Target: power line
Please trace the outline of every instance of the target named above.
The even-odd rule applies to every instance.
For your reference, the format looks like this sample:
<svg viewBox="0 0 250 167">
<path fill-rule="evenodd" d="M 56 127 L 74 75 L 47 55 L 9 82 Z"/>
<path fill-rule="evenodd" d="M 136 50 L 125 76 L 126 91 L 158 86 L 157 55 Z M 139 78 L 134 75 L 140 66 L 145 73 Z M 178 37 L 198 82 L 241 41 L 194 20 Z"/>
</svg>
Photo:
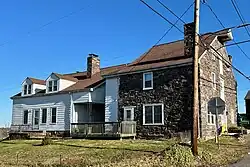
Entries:
<svg viewBox="0 0 250 167">
<path fill-rule="evenodd" d="M 48 26 L 54 23 L 54 22 L 58 22 L 73 15 L 78 13 L 84 10 L 85 9 L 87 8 L 85 7 L 83 7 L 75 11 L 69 13 L 54 20 L 52 20 L 32 30 L 31 30 L 24 34 L 29 35 L 35 32 L 39 31 Z M 9 41 L 7 41 L 1 44 L 0 43 L 0 47 L 2 47 L 7 44 L 11 42 L 11 40 Z"/>
<path fill-rule="evenodd" d="M 183 31 L 174 24 L 161 14 L 153 8 L 143 0 L 140 0 L 141 2 L 154 12 L 166 21 L 178 30 L 179 32 L 184 33 Z"/>
<path fill-rule="evenodd" d="M 161 40 L 171 31 L 174 26 L 175 28 L 175 26 L 178 22 L 189 10 L 193 5 L 195 3 L 193 2 L 183 13 L 175 22 L 176 23 L 171 23 L 171 27 L 162 35 L 164 36 L 161 36 L 161 38 L 148 50 L 149 51 L 145 53 L 143 57 L 139 60 L 139 62 L 151 52 L 152 48 L 153 48 L 157 45 L 158 45 Z M 150 8 L 150 9 L 152 8 L 147 5 L 147 4 L 143 3 Z M 134 67 L 132 67 L 130 71 L 132 71 Z"/>
<path fill-rule="evenodd" d="M 215 52 L 219 55 L 220 55 L 222 60 L 227 63 L 233 68 L 240 74 L 250 81 L 250 78 L 247 76 L 237 68 L 236 67 L 232 65 L 232 63 L 226 60 L 214 47 L 210 45 L 210 49 L 211 47 L 213 51 L 214 49 L 214 53 Z M 159 13 L 159 12 L 152 8 L 152 7 L 142 0 L 139 0 L 142 2 L 149 8 L 159 15 L 160 17 L 165 18 L 164 16 Z M 203 46 L 199 44 L 198 45 L 202 47 L 206 50 L 208 51 L 210 50 L 206 47 L 205 46 L 202 40 L 202 39 L 199 40 L 202 42 L 204 46 Z M 179 30 L 179 28 L 175 26 L 175 25 L 166 19 L 163 19 L 168 21 L 166 22 L 170 22 L 171 24 L 172 25 Z M 218 56 L 216 56 L 212 51 L 212 54 L 216 57 L 220 59 Z M 238 46 L 240 45 L 235 44 Z M 185 33 L 183 32 L 182 32 L 183 34 Z M 215 12 L 214 14 L 216 15 Z M 179 18 L 178 15 L 177 17 Z M 218 16 L 217 18 L 219 19 Z"/>
<path fill-rule="evenodd" d="M 203 3 L 203 4 L 207 6 L 215 17 L 220 24 L 224 29 L 226 28 L 221 21 L 217 15 L 213 10 L 211 6 L 207 3 L 206 2 L 205 0 Z M 233 39 L 234 44 L 235 44 L 248 60 L 250 60 L 250 58 L 240 46 L 235 43 L 238 43 Z M 243 25 L 245 24 L 244 22 Z M 245 27 L 247 26 L 242 26 Z"/>
<path fill-rule="evenodd" d="M 240 9 L 237 4 L 235 0 L 231 0 L 233 6 L 238 16 L 243 24 L 246 23 L 246 22 L 240 10 Z M 249 37 L 250 37 L 250 33 L 248 28 L 246 26 L 245 29 Z"/>
</svg>

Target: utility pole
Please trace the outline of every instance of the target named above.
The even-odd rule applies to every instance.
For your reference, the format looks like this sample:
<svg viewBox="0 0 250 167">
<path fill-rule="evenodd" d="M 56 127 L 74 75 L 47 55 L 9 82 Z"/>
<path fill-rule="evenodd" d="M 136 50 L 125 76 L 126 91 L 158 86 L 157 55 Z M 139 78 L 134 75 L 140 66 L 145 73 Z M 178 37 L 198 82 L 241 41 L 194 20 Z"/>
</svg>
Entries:
<svg viewBox="0 0 250 167">
<path fill-rule="evenodd" d="M 194 89 L 193 96 L 194 96 L 193 101 L 193 123 L 192 140 L 192 151 L 194 156 L 198 155 L 197 139 L 198 137 L 198 116 L 199 110 L 198 106 L 199 106 L 198 87 L 198 62 L 199 44 L 199 20 L 200 4 L 200 0 L 195 0 L 194 19 L 194 24 L 195 28 L 194 33 L 194 41 L 193 39 L 194 45 L 193 43 L 194 48 L 193 67 L 193 91 Z"/>
</svg>

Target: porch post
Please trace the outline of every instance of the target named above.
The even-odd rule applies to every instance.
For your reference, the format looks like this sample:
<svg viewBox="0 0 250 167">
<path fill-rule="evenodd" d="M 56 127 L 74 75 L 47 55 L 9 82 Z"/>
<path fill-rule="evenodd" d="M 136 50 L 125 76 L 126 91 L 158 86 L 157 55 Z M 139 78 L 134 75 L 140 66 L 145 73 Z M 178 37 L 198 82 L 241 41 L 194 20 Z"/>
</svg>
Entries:
<svg viewBox="0 0 250 167">
<path fill-rule="evenodd" d="M 92 103 L 90 102 L 88 103 L 89 117 L 89 122 L 92 122 Z"/>
</svg>

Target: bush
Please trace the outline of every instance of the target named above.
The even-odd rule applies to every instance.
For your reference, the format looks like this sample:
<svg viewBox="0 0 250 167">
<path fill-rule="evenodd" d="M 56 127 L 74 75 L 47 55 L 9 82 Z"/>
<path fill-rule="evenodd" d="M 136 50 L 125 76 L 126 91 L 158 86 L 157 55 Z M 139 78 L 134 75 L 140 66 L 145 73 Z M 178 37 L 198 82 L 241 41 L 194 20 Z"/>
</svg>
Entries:
<svg viewBox="0 0 250 167">
<path fill-rule="evenodd" d="M 181 146 L 181 145 L 176 144 L 172 146 L 167 150 L 165 152 L 165 159 L 166 165 L 171 166 L 181 167 L 185 167 L 194 166 L 195 162 L 195 159 L 190 148 L 185 146 Z"/>
<path fill-rule="evenodd" d="M 228 129 L 228 133 L 241 133 L 242 131 L 243 130 L 239 127 L 229 127 Z"/>
<path fill-rule="evenodd" d="M 49 136 L 45 136 L 42 140 L 42 141 L 41 145 L 44 146 L 44 145 L 48 145 L 52 144 L 52 140 Z"/>
</svg>

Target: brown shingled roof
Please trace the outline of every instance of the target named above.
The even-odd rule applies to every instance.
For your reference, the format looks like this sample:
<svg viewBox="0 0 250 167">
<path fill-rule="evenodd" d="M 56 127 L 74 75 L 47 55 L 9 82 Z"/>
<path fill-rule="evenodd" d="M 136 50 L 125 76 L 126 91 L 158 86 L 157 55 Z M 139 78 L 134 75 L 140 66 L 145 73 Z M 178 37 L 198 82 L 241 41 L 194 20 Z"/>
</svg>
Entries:
<svg viewBox="0 0 250 167">
<path fill-rule="evenodd" d="M 44 80 L 42 80 L 34 78 L 28 77 L 28 79 L 30 79 L 32 83 L 36 84 L 45 85 L 46 85 L 46 81 Z"/>
<path fill-rule="evenodd" d="M 64 75 L 56 73 L 52 73 L 58 77 L 58 78 L 67 80 L 77 82 L 78 80 L 78 79 L 73 77 L 69 75 Z"/>
</svg>

